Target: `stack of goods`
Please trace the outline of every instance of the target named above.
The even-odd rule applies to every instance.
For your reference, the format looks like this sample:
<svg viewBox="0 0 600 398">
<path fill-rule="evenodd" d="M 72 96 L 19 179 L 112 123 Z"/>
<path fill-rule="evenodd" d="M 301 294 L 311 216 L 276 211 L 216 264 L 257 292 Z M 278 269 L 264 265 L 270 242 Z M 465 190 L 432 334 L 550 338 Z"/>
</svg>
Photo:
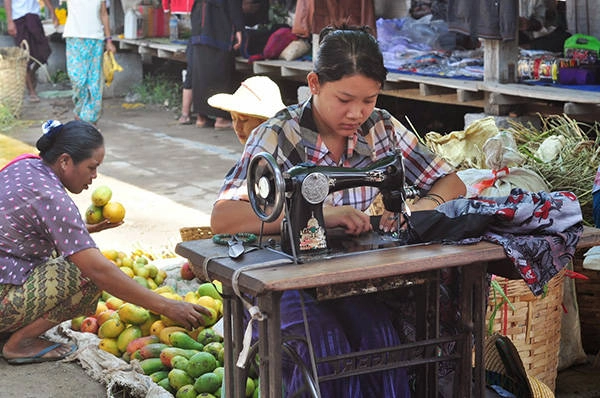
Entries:
<svg viewBox="0 0 600 398">
<path fill-rule="evenodd" d="M 600 41 L 594 37 L 580 34 L 575 34 L 567 39 L 564 44 L 564 55 L 560 56 L 556 54 L 541 51 L 522 51 L 518 64 L 517 73 L 520 81 L 543 81 L 568 85 L 592 85 L 600 83 Z"/>
</svg>

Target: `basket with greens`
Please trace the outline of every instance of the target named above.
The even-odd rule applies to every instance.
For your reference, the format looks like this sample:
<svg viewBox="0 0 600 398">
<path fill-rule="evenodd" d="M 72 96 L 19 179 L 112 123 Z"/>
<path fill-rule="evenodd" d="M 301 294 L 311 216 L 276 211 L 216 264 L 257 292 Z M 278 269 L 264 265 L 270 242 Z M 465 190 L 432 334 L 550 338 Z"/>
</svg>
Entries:
<svg viewBox="0 0 600 398">
<path fill-rule="evenodd" d="M 565 115 L 552 115 L 548 116 L 540 116 L 542 126 L 538 128 L 531 123 L 524 124 L 514 120 L 510 121 L 510 129 L 522 154 L 526 156 L 526 165 L 533 169 L 545 180 L 552 191 L 569 191 L 576 194 L 581 205 L 585 225 L 593 225 L 592 208 L 592 197 L 591 193 L 595 176 L 600 162 L 600 123 L 595 121 L 592 125 L 574 120 Z"/>
</svg>

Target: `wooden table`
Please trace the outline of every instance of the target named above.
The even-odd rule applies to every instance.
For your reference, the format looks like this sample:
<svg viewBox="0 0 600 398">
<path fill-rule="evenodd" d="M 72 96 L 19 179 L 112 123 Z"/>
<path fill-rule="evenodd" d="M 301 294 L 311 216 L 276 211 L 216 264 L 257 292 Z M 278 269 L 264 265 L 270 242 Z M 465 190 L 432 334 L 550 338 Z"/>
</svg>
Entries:
<svg viewBox="0 0 600 398">
<path fill-rule="evenodd" d="M 485 387 L 483 357 L 486 294 L 485 279 L 488 267 L 501 276 L 504 269 L 509 275 L 511 268 L 502 246 L 487 242 L 463 246 L 428 244 L 394 247 L 343 255 L 297 264 L 282 254 L 264 248 L 248 252 L 238 259 L 228 258 L 226 247 L 217 245 L 210 240 L 198 240 L 178 243 L 175 252 L 189 259 L 194 273 L 203 278 L 205 270 L 210 279 L 219 279 L 223 284 L 224 301 L 225 377 L 227 396 L 238 398 L 244 397 L 246 372 L 234 365 L 243 346 L 243 305 L 234 292 L 232 279 L 237 270 L 244 268 L 237 275 L 237 286 L 240 292 L 256 299 L 256 303 L 267 319 L 259 323 L 260 387 L 262 397 L 280 397 L 282 390 L 282 343 L 279 306 L 282 293 L 287 290 L 304 289 L 326 289 L 332 286 L 356 286 L 357 282 L 377 281 L 380 286 L 391 280 L 396 286 L 413 284 L 417 280 L 426 280 L 433 286 L 437 284 L 438 271 L 445 267 L 461 267 L 461 331 L 450 339 L 457 343 L 457 356 L 453 358 L 438 358 L 435 353 L 420 360 L 397 362 L 397 366 L 419 366 L 423 370 L 419 374 L 428 379 L 421 384 L 420 397 L 437 396 L 437 374 L 434 370 L 438 360 L 457 360 L 456 394 L 462 397 L 483 397 Z M 600 244 L 600 229 L 586 228 L 577 248 L 585 248 Z M 425 339 L 417 341 L 425 351 L 448 340 L 438 334 L 439 328 L 432 331 L 427 329 Z M 371 354 L 362 352 L 356 354 L 356 359 Z M 366 290 L 374 290 L 372 285 Z"/>
</svg>

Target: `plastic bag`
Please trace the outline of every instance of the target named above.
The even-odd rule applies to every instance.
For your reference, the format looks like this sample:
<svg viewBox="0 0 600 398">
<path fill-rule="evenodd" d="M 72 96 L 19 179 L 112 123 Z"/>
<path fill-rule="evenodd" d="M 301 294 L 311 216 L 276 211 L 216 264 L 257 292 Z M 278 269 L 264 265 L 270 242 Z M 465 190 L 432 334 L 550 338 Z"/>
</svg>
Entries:
<svg viewBox="0 0 600 398">
<path fill-rule="evenodd" d="M 103 57 L 103 61 L 102 65 L 105 83 L 108 88 L 112 83 L 114 75 L 114 72 L 120 72 L 124 69 L 115 61 L 114 54 L 110 51 L 105 51 Z"/>
</svg>

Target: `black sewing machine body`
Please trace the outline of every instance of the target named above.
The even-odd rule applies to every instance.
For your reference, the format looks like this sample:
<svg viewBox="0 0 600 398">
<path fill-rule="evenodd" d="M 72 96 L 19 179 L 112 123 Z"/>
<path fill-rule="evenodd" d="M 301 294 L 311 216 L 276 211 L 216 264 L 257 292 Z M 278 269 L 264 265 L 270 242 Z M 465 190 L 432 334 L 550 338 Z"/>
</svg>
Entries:
<svg viewBox="0 0 600 398">
<path fill-rule="evenodd" d="M 323 213 L 323 204 L 328 195 L 333 192 L 361 186 L 370 186 L 378 188 L 382 194 L 384 205 L 387 210 L 398 213 L 404 212 L 405 199 L 416 196 L 416 190 L 406 186 L 401 152 L 395 152 L 364 169 L 338 167 L 318 166 L 311 164 L 301 164 L 281 173 L 270 154 L 258 154 L 252 160 L 249 167 L 248 190 L 251 204 L 258 216 L 264 221 L 272 221 L 278 218 L 281 211 L 285 206 L 285 215 L 281 230 L 281 250 L 299 260 L 330 253 L 332 246 L 325 225 Z M 274 207 L 274 213 L 264 214 L 266 207 Z M 339 246 L 339 232 L 338 237 L 336 246 Z"/>
</svg>

